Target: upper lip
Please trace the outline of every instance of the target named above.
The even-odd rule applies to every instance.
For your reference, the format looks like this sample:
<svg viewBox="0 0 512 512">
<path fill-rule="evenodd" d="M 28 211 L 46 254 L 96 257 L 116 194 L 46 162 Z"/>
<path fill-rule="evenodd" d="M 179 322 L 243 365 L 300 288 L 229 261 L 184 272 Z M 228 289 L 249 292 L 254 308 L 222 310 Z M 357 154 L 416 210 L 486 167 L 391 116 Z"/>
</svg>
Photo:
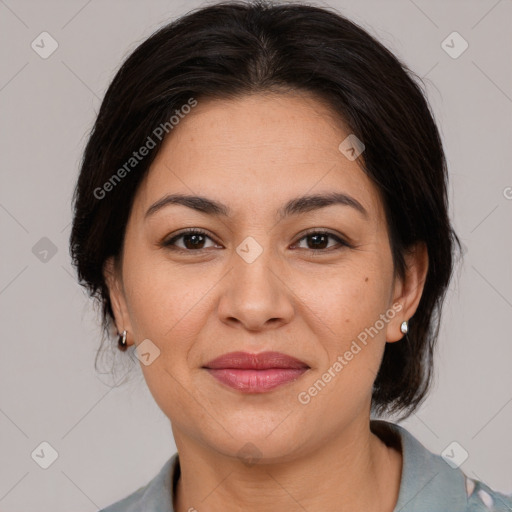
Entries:
<svg viewBox="0 0 512 512">
<path fill-rule="evenodd" d="M 238 351 L 224 354 L 208 362 L 202 367 L 213 369 L 226 369 L 230 368 L 243 369 L 254 369 L 259 370 L 279 368 L 280 369 L 291 369 L 310 368 L 306 363 L 295 358 L 279 352 L 272 352 L 268 351 L 255 354 L 251 353 Z"/>
</svg>

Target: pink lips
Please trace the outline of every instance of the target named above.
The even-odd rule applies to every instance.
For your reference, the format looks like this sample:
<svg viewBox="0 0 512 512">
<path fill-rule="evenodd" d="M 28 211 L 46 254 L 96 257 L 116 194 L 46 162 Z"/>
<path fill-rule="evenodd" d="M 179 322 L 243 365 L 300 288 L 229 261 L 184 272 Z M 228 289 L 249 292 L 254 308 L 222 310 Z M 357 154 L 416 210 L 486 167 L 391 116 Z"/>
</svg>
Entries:
<svg viewBox="0 0 512 512">
<path fill-rule="evenodd" d="M 258 393 L 268 391 L 286 383 L 294 381 L 310 368 L 307 364 L 297 359 L 278 352 L 265 352 L 257 354 L 252 354 L 245 352 L 232 352 L 223 355 L 209 362 L 203 367 L 214 377 L 221 382 L 237 390 L 247 393 Z"/>
</svg>

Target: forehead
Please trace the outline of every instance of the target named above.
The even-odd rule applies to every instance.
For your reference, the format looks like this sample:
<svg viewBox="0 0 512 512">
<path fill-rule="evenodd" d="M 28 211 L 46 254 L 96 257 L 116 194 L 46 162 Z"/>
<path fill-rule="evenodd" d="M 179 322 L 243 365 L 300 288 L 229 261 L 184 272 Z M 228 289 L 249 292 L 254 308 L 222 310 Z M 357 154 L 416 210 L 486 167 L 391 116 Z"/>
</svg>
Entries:
<svg viewBox="0 0 512 512">
<path fill-rule="evenodd" d="M 361 168 L 358 160 L 350 160 L 338 147 L 351 134 L 342 120 L 321 101 L 307 94 L 282 94 L 253 95 L 227 100 L 211 99 L 200 101 L 190 114 L 183 117 L 165 140 L 138 192 L 136 207 L 146 209 L 165 194 L 176 192 L 210 197 L 230 206 L 232 211 L 242 216 L 273 206 L 277 208 L 289 199 L 305 195 L 330 192 L 341 192 L 353 196 L 362 204 L 372 218 L 381 219 L 383 211 L 378 190 Z"/>
</svg>

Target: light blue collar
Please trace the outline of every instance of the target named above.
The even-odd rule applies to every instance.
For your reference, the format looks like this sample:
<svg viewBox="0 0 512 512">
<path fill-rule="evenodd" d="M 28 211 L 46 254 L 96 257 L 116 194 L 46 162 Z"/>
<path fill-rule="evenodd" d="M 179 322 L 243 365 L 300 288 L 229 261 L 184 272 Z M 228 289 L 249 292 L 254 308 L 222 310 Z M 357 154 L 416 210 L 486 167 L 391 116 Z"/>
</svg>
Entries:
<svg viewBox="0 0 512 512">
<path fill-rule="evenodd" d="M 400 440 L 403 459 L 401 482 L 398 500 L 393 512 L 466 512 L 468 503 L 464 474 L 460 469 L 451 467 L 442 457 L 429 451 L 411 434 L 401 426 L 381 420 L 371 420 L 372 431 L 389 430 L 397 434 Z"/>
<path fill-rule="evenodd" d="M 442 457 L 430 452 L 413 436 L 401 426 L 382 420 L 370 420 L 371 430 L 388 444 L 393 442 L 401 444 L 403 462 L 399 496 L 394 512 L 466 512 L 468 504 L 464 474 L 459 468 L 454 469 L 445 462 Z M 164 465 L 159 472 L 150 482 L 122 500 L 99 512 L 138 512 L 142 509 L 146 512 L 174 512 L 173 504 L 174 486 L 180 475 L 179 457 L 177 451 Z"/>
</svg>

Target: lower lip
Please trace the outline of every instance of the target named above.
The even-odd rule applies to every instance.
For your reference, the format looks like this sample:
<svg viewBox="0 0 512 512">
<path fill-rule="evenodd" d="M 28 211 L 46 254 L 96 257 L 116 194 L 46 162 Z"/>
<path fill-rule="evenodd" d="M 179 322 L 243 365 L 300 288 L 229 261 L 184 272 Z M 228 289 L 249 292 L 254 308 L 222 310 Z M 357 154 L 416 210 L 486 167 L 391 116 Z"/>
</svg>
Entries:
<svg viewBox="0 0 512 512">
<path fill-rule="evenodd" d="M 247 393 L 258 393 L 268 391 L 285 384 L 296 380 L 304 373 L 306 372 L 308 368 L 292 369 L 268 369 L 264 370 L 242 369 L 214 369 L 206 368 L 211 375 L 221 382 L 239 391 Z"/>
</svg>

